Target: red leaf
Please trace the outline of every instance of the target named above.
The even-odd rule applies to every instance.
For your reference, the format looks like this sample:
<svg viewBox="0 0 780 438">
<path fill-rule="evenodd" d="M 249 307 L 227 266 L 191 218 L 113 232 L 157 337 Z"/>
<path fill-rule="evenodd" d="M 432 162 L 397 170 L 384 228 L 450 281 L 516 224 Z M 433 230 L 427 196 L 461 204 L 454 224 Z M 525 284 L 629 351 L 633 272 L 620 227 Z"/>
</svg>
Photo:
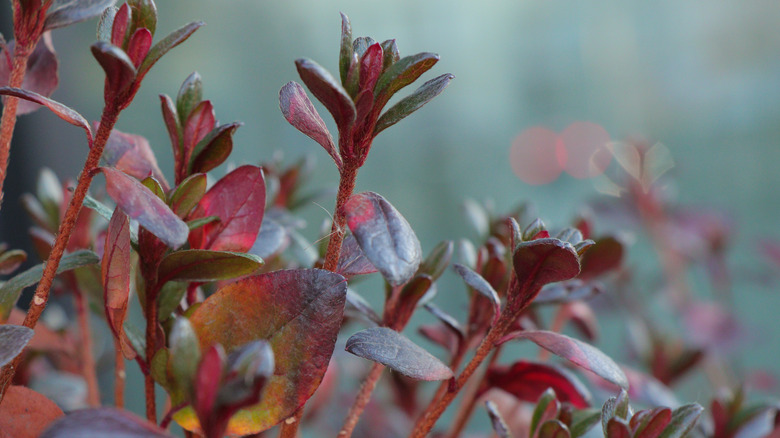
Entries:
<svg viewBox="0 0 780 438">
<path fill-rule="evenodd" d="M 380 43 L 374 43 L 366 49 L 360 60 L 359 89 L 361 92 L 366 91 L 373 91 L 375 85 L 382 71 L 383 59 L 383 51 Z"/>
<path fill-rule="evenodd" d="M 151 175 L 167 190 L 169 186 L 158 166 L 156 158 L 148 142 L 143 136 L 124 133 L 114 129 L 111 132 L 102 157 L 106 164 L 140 180 L 144 179 Z"/>
<path fill-rule="evenodd" d="M 171 248 L 178 248 L 186 242 L 189 231 L 187 224 L 175 215 L 166 204 L 152 192 L 138 181 L 118 170 L 106 167 L 102 167 L 98 169 L 105 175 L 107 183 L 106 188 L 108 194 L 125 213 Z"/>
<path fill-rule="evenodd" d="M 355 108 L 352 100 L 342 86 L 323 68 L 315 62 L 307 59 L 299 59 L 295 61 L 298 72 L 303 81 L 315 97 L 326 107 L 333 117 L 337 125 L 340 132 L 346 132 L 346 129 L 354 122 L 356 114 Z"/>
<path fill-rule="evenodd" d="M 253 434 L 268 429 L 291 415 L 314 393 L 322 379 L 332 354 L 342 319 L 346 293 L 346 280 L 340 275 L 317 269 L 277 271 L 243 279 L 224 287 L 208 298 L 195 310 L 190 319 L 203 349 L 218 343 L 222 344 L 228 353 L 250 341 L 265 339 L 272 345 L 276 366 L 274 376 L 270 378 L 260 403 L 237 413 L 230 421 L 227 433 L 237 435 Z M 187 408 L 174 417 L 186 429 L 193 430 L 198 427 L 191 409 Z"/>
<path fill-rule="evenodd" d="M 586 251 L 582 257 L 581 264 L 581 271 L 579 278 L 583 280 L 591 279 L 607 272 L 618 268 L 622 262 L 624 250 L 623 246 L 618 240 L 613 237 L 605 237 L 600 239 Z"/>
<path fill-rule="evenodd" d="M 108 226 L 101 267 L 101 271 L 104 294 L 105 310 L 108 324 L 114 336 L 119 341 L 123 356 L 129 360 L 135 359 L 136 354 L 125 334 L 123 326 L 126 319 L 131 277 L 131 262 L 130 258 L 131 252 L 129 222 L 127 216 L 119 209 L 115 209 Z"/>
<path fill-rule="evenodd" d="M 242 124 L 238 122 L 234 122 L 216 127 L 197 143 L 191 154 L 191 160 L 188 165 L 188 174 L 193 174 L 198 172 L 205 173 L 215 168 L 224 162 L 229 156 L 232 151 L 233 143 L 233 134 Z"/>
<path fill-rule="evenodd" d="M 659 407 L 651 410 L 645 410 L 637 412 L 631 419 L 629 423 L 633 436 L 640 438 L 658 438 L 672 418 L 672 409 L 664 407 Z"/>
<path fill-rule="evenodd" d="M 368 260 L 373 264 L 391 285 L 397 286 L 405 283 L 414 275 L 421 262 L 421 251 L 420 244 L 410 225 L 402 215 L 386 200 L 381 196 L 371 191 L 352 195 L 343 207 L 349 227 Z"/>
<path fill-rule="evenodd" d="M 220 344 L 210 346 L 203 355 L 197 371 L 193 385 L 195 394 L 194 409 L 202 424 L 210 416 L 215 416 L 213 410 L 215 406 L 218 391 L 221 383 L 225 358 L 224 350 Z"/>
<path fill-rule="evenodd" d="M 28 59 L 26 72 L 21 87 L 22 89 L 36 93 L 45 97 L 49 97 L 57 87 L 59 81 L 58 74 L 58 61 L 52 43 L 50 33 L 45 32 Z M 8 86 L 10 77 L 10 64 L 3 62 L 6 54 L 13 53 L 15 41 L 11 41 L 6 47 L 7 52 L 0 53 L 0 86 Z M 17 115 L 24 115 L 36 110 L 41 106 L 31 101 L 25 100 L 19 102 L 17 109 Z"/>
<path fill-rule="evenodd" d="M 330 133 L 322 119 L 312 104 L 302 87 L 295 82 L 290 81 L 280 90 L 279 97 L 281 111 L 287 121 L 297 129 L 314 140 L 323 147 L 332 158 L 339 169 L 342 167 L 342 159 Z"/>
<path fill-rule="evenodd" d="M 164 122 L 171 142 L 176 172 L 176 183 L 178 184 L 183 177 L 178 169 L 184 169 L 182 147 L 180 143 L 181 139 L 181 134 L 176 107 L 171 98 L 166 95 L 160 95 L 161 107 Z"/>
<path fill-rule="evenodd" d="M 140 66 L 148 52 L 152 43 L 152 34 L 148 29 L 142 28 L 138 28 L 129 40 L 127 53 L 133 64 L 137 68 Z"/>
<path fill-rule="evenodd" d="M 192 160 L 195 147 L 215 126 L 216 120 L 212 103 L 207 100 L 199 103 L 193 110 L 187 119 L 183 126 L 183 140 L 184 162 L 188 163 Z"/>
<path fill-rule="evenodd" d="M 534 299 L 544 285 L 551 283 L 570 279 L 576 276 L 580 270 L 579 260 L 576 252 L 570 243 L 553 238 L 542 238 L 524 242 L 517 245 L 512 258 L 516 276 L 517 286 L 509 291 L 509 309 L 515 312 L 522 310 Z"/>
<path fill-rule="evenodd" d="M 605 432 L 605 436 L 609 438 L 631 438 L 632 436 L 630 430 L 628 426 L 624 420 L 619 418 L 613 418 L 608 421 L 607 426 Z"/>
<path fill-rule="evenodd" d="M 111 44 L 101 41 L 92 44 L 91 49 L 93 55 L 106 73 L 106 77 L 104 91 L 104 99 L 107 104 L 115 105 L 118 104 L 126 105 L 125 99 L 127 98 L 136 77 L 136 70 L 132 61 L 123 50 Z"/>
<path fill-rule="evenodd" d="M 377 270 L 365 256 L 362 250 L 355 239 L 354 235 L 350 234 L 344 239 L 336 272 L 344 276 L 348 279 L 356 275 L 363 275 L 378 272 Z"/>
<path fill-rule="evenodd" d="M 616 363 L 602 352 L 594 347 L 581 341 L 555 332 L 540 330 L 510 333 L 498 342 L 503 343 L 509 340 L 520 338 L 528 339 L 549 351 L 581 367 L 591 371 L 606 380 L 623 388 L 628 388 L 628 382 L 626 376 Z"/>
<path fill-rule="evenodd" d="M 20 386 L 12 386 L 8 388 L 0 408 L 0 436 L 11 438 L 38 438 L 46 427 L 56 419 L 63 416 L 62 410 L 51 400 L 39 393 L 28 388 Z"/>
<path fill-rule="evenodd" d="M 191 248 L 221 251 L 248 252 L 256 239 L 263 219 L 265 200 L 265 184 L 262 169 L 256 166 L 246 165 L 236 169 L 218 181 L 202 198 L 190 216 L 189 220 L 213 216 L 220 217 L 220 222 L 212 222 L 192 231 L 189 237 Z"/>
<path fill-rule="evenodd" d="M 559 401 L 568 402 L 577 408 L 585 408 L 590 406 L 590 394 L 585 386 L 573 375 L 564 369 L 545 364 L 522 360 L 514 363 L 511 367 L 496 366 L 489 369 L 486 377 L 489 387 L 498 388 L 510 393 L 519 399 L 530 402 L 535 402 L 548 388 L 552 388 L 555 392 Z"/>
<path fill-rule="evenodd" d="M 128 28 L 131 21 L 131 11 L 128 3 L 124 3 L 118 10 L 114 18 L 112 29 L 111 42 L 114 46 L 123 47 Z"/>
</svg>

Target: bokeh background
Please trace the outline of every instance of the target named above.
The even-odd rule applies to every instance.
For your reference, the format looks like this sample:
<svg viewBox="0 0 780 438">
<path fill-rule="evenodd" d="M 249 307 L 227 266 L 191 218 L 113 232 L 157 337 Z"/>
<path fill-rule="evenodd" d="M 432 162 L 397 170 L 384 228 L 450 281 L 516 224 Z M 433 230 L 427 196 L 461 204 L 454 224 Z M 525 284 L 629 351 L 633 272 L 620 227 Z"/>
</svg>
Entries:
<svg viewBox="0 0 780 438">
<path fill-rule="evenodd" d="M 430 0 L 357 1 L 159 0 L 158 38 L 190 20 L 203 19 L 207 25 L 153 68 L 131 107 L 121 116 L 118 129 L 148 137 L 166 174 L 172 165 L 170 146 L 160 115 L 158 94 L 175 95 L 182 80 L 194 70 L 203 76 L 206 98 L 213 100 L 219 120 L 244 122 L 235 137 L 234 164 L 264 162 L 281 150 L 288 163 L 312 153 L 319 163 L 309 187 L 336 186 L 336 170 L 319 146 L 286 123 L 278 108 L 278 89 L 297 77 L 293 60 L 307 56 L 336 73 L 341 10 L 351 17 L 354 36 L 368 35 L 379 41 L 396 37 L 402 55 L 426 51 L 438 52 L 442 59 L 423 79 L 451 71 L 456 77 L 447 90 L 430 104 L 378 137 L 357 182 L 357 190 L 379 191 L 412 223 L 426 251 L 442 240 L 474 236 L 462 212 L 463 199 L 490 200 L 499 212 L 528 200 L 551 228 L 568 226 L 590 200 L 603 198 L 589 179 L 576 179 L 564 173 L 549 184 L 534 185 L 523 182 L 513 171 L 508 158 L 513 139 L 531 127 L 544 127 L 558 133 L 576 121 L 600 125 L 612 141 L 635 137 L 667 146 L 675 163 L 665 183 L 680 204 L 724 211 L 735 224 L 728 261 L 734 275 L 734 313 L 746 323 L 748 337 L 738 354 L 743 371 L 764 369 L 778 376 L 780 296 L 770 278 L 774 266 L 761 253 L 762 242 L 780 239 L 780 171 L 780 2 L 614 1 L 599 2 L 498 0 L 485 2 Z M 75 178 L 87 153 L 83 133 L 42 110 L 20 119 L 12 151 L 8 190 L 0 219 L 0 239 L 18 248 L 27 246 L 25 216 L 16 201 L 20 192 L 33 190 L 35 178 L 43 165 L 52 168 L 62 178 Z M 89 45 L 95 40 L 95 20 L 53 32 L 54 44 L 60 57 L 61 88 L 52 96 L 93 120 L 99 118 L 104 74 L 90 54 Z M 658 261 L 640 239 L 627 263 L 649 278 L 659 273 Z M 606 318 L 602 348 L 620 359 L 624 327 Z M 313 205 L 306 210 L 310 228 L 305 232 L 313 241 L 327 212 Z M 695 382 L 687 384 L 683 400 L 707 402 L 706 392 Z M 439 292 L 463 296 L 462 286 L 449 274 Z M 10 10 L 5 4 L 0 15 L 3 35 L 10 35 Z M 697 293 L 707 296 L 707 283 L 695 274 L 691 280 Z M 332 199 L 323 199 L 323 208 L 332 209 Z M 327 111 L 317 106 L 330 127 Z"/>
</svg>

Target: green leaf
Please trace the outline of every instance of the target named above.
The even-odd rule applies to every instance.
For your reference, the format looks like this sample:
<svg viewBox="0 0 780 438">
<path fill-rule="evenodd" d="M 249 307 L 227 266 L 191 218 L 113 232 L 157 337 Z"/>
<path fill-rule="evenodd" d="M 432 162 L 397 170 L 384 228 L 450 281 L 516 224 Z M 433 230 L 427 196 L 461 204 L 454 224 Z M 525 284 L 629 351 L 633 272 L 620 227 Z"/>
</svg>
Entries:
<svg viewBox="0 0 780 438">
<path fill-rule="evenodd" d="M 540 425 L 546 421 L 557 417 L 560 404 L 557 400 L 555 392 L 552 388 L 548 388 L 539 398 L 533 411 L 530 426 L 530 435 L 535 437 L 535 433 Z"/>
<path fill-rule="evenodd" d="M 205 194 L 207 187 L 207 178 L 205 173 L 198 173 L 191 175 L 180 183 L 169 196 L 168 203 L 175 214 L 181 218 L 185 218 L 202 198 Z"/>
<path fill-rule="evenodd" d="M 702 406 L 695 403 L 682 406 L 673 411 L 671 419 L 669 423 L 659 437 L 660 438 L 685 438 L 693 428 L 704 410 Z"/>
<path fill-rule="evenodd" d="M 167 36 L 152 47 L 143 62 L 138 69 L 138 80 L 140 81 L 154 64 L 164 55 L 169 51 L 183 42 L 187 39 L 198 29 L 206 23 L 200 22 L 192 22 L 174 31 Z"/>
<path fill-rule="evenodd" d="M 397 91 L 417 80 L 422 74 L 431 68 L 439 61 L 439 55 L 432 53 L 424 52 L 402 58 L 393 64 L 386 70 L 382 74 L 379 78 L 374 89 L 375 101 L 376 101 L 375 108 L 381 109 Z"/>
<path fill-rule="evenodd" d="M 157 196 L 161 201 L 166 202 L 166 197 L 165 192 L 162 186 L 159 181 L 157 181 L 154 177 L 150 176 L 141 180 L 141 183 Z"/>
<path fill-rule="evenodd" d="M 192 111 L 202 100 L 203 94 L 203 86 L 201 76 L 196 72 L 194 72 L 185 79 L 180 88 L 176 100 L 176 112 L 178 115 L 180 124 L 184 125 Z"/>
<path fill-rule="evenodd" d="M 348 16 L 340 12 L 342 21 L 341 28 L 341 34 L 339 60 L 339 67 L 341 83 L 346 85 L 347 75 L 353 55 L 352 31 L 350 22 Z"/>
<path fill-rule="evenodd" d="M 601 409 L 587 409 L 577 410 L 572 413 L 572 419 L 569 427 L 570 433 L 572 438 L 577 438 L 584 435 L 597 424 L 598 424 L 601 418 Z"/>
<path fill-rule="evenodd" d="M 160 290 L 158 297 L 158 304 L 159 308 L 158 313 L 160 322 L 165 321 L 171 317 L 186 293 L 188 283 L 172 281 L 166 283 Z"/>
<path fill-rule="evenodd" d="M 374 135 L 376 135 L 385 129 L 391 126 L 420 108 L 441 93 L 455 76 L 451 74 L 444 74 L 425 83 L 410 95 L 402 99 L 386 111 L 378 120 L 374 130 Z"/>
<path fill-rule="evenodd" d="M 43 274 L 44 263 L 35 266 L 11 278 L 0 286 L 0 321 L 5 321 L 7 320 L 23 289 L 39 282 Z M 99 263 L 100 259 L 94 252 L 87 250 L 80 250 L 73 253 L 63 256 L 56 272 L 58 274 L 88 265 L 93 265 Z"/>
<path fill-rule="evenodd" d="M 276 271 L 243 279 L 224 287 L 208 298 L 193 313 L 190 319 L 204 349 L 217 343 L 222 344 L 228 353 L 249 342 L 260 339 L 268 340 L 273 350 L 276 366 L 274 374 L 269 380 L 260 403 L 242 410 L 232 417 L 226 434 L 239 435 L 253 434 L 270 428 L 292 415 L 314 392 L 321 382 L 333 351 L 342 319 L 346 293 L 346 280 L 340 275 L 317 269 L 301 269 Z M 185 429 L 192 430 L 199 427 L 193 409 L 187 407 L 173 417 Z"/>
<path fill-rule="evenodd" d="M 179 317 L 175 319 L 170 335 L 168 368 L 170 380 L 176 385 L 176 389 L 181 392 L 185 399 L 189 399 L 193 389 L 193 383 L 201 356 L 201 346 L 193 326 L 187 318 L 183 317 Z"/>
<path fill-rule="evenodd" d="M 162 284 L 169 281 L 197 281 L 204 282 L 230 279 L 248 275 L 259 269 L 263 262 L 259 257 L 250 254 L 222 251 L 191 249 L 173 252 L 164 257 L 158 268 L 158 281 Z"/>
<path fill-rule="evenodd" d="M 127 2 L 131 9 L 132 13 L 133 26 L 130 31 L 131 36 L 137 30 L 135 29 L 146 28 L 153 36 L 155 32 L 157 21 L 157 11 L 156 6 L 153 0 L 128 0 Z"/>
</svg>

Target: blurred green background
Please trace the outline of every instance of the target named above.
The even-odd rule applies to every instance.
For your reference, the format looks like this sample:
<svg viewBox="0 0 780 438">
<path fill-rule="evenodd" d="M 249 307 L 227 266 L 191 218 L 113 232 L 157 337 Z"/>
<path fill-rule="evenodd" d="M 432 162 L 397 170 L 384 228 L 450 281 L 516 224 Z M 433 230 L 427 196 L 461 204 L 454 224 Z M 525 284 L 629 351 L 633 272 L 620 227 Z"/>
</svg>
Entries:
<svg viewBox="0 0 780 438">
<path fill-rule="evenodd" d="M 667 145 L 675 161 L 671 187 L 680 203 L 725 210 L 736 223 L 729 260 L 734 273 L 735 313 L 749 325 L 751 348 L 739 352 L 745 370 L 766 369 L 777 374 L 780 351 L 776 314 L 780 301 L 775 285 L 753 281 L 771 269 L 757 247 L 765 239 L 779 239 L 780 129 L 780 2 L 614 1 L 597 2 L 499 0 L 479 3 L 437 0 L 337 1 L 159 0 L 158 38 L 188 21 L 202 19 L 208 24 L 153 68 L 132 105 L 120 118 L 118 129 L 148 137 L 164 170 L 170 177 L 171 149 L 160 115 L 158 94 L 175 95 L 183 79 L 194 70 L 203 76 L 206 98 L 212 100 L 221 122 L 240 121 L 232 161 L 236 164 L 262 162 L 281 150 L 288 163 L 312 152 L 320 162 L 309 187 L 336 186 L 336 169 L 319 146 L 287 124 L 279 112 L 278 91 L 287 81 L 298 80 L 293 61 L 301 57 L 311 58 L 336 73 L 341 10 L 350 16 L 354 36 L 368 35 L 379 41 L 395 37 L 403 56 L 427 50 L 439 53 L 442 59 L 423 79 L 449 72 L 457 77 L 440 97 L 402 122 L 379 135 L 358 180 L 356 189 L 378 191 L 394 204 L 414 227 L 426 252 L 441 240 L 475 236 L 461 213 L 464 198 L 492 199 L 500 213 L 527 199 L 551 228 L 569 225 L 587 201 L 600 196 L 591 182 L 563 175 L 552 183 L 535 187 L 524 183 L 513 174 L 508 158 L 512 139 L 527 128 L 540 125 L 559 132 L 576 120 L 599 124 L 615 141 L 634 136 Z M 20 120 L 11 158 L 11 174 L 6 185 L 11 191 L 30 191 L 41 166 L 52 167 L 61 178 L 75 177 L 87 152 L 82 132 L 42 110 Z M 61 88 L 52 97 L 97 120 L 102 106 L 103 73 L 89 52 L 97 23 L 93 21 L 54 32 L 54 43 L 60 57 Z M 8 193 L 0 220 L 0 239 L 18 247 L 25 245 L 25 225 L 14 194 Z M 658 264 L 653 253 L 638 247 L 628 263 L 640 272 L 658 274 Z M 327 213 L 314 205 L 307 209 L 308 235 L 313 241 Z M 606 332 L 605 350 L 620 358 L 621 333 Z M 463 295 L 462 286 L 452 278 L 439 292 Z M 10 9 L 2 11 L 3 33 L 9 36 Z M 334 127 L 325 109 L 316 105 L 329 127 Z M 331 211 L 333 200 L 325 199 L 322 206 Z M 694 387 L 687 399 L 693 401 L 699 396 Z"/>
</svg>

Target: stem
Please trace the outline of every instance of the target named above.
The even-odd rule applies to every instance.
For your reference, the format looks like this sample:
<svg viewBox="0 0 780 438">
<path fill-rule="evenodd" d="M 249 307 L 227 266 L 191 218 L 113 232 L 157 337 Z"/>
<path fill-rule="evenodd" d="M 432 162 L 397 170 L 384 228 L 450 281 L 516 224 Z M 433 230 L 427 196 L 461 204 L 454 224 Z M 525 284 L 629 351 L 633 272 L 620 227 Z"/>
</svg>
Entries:
<svg viewBox="0 0 780 438">
<path fill-rule="evenodd" d="M 369 373 L 362 384 L 357 396 L 350 410 L 343 426 L 338 435 L 339 438 L 350 438 L 358 422 L 360 416 L 369 402 L 373 391 L 385 367 L 381 364 L 375 362 L 372 367 Z"/>
<path fill-rule="evenodd" d="M 297 438 L 297 431 L 303 415 L 304 406 L 302 406 L 290 417 L 289 417 L 282 422 L 280 426 L 279 438 Z"/>
<path fill-rule="evenodd" d="M 82 171 L 79 176 L 77 185 L 59 228 L 56 239 L 31 303 L 23 325 L 33 329 L 46 306 L 54 278 L 61 259 L 64 253 L 92 179 L 94 175 L 94 171 L 97 167 L 110 133 L 118 118 L 119 112 L 114 105 L 105 107 L 98 131 Z M 0 376 L 0 402 L 21 360 L 21 355 L 17 355 L 15 359 L 4 367 Z"/>
<path fill-rule="evenodd" d="M 504 314 L 488 333 L 479 346 L 474 356 L 454 382 L 452 380 L 443 382 L 438 392 L 444 392 L 444 394 L 433 401 L 419 418 L 409 438 L 424 438 L 432 428 L 448 406 L 454 399 L 460 390 L 481 364 L 493 348 L 496 341 L 502 337 L 516 315 Z M 445 392 L 442 387 L 446 388 Z"/>
<path fill-rule="evenodd" d="M 158 314 L 157 297 L 159 289 L 156 286 L 152 293 L 148 294 L 146 298 L 146 344 L 146 356 L 148 364 L 152 364 L 152 359 L 156 353 L 157 339 L 157 326 Z M 153 423 L 157 422 L 155 390 L 155 384 L 151 371 L 145 375 L 145 385 L 146 415 L 148 420 Z"/>
<path fill-rule="evenodd" d="M 0 122 L 0 207 L 2 206 L 4 181 L 6 177 L 9 158 L 11 141 L 15 127 L 19 98 L 9 96 L 6 98 Z M 12 66 L 8 86 L 18 88 L 22 87 L 24 76 L 26 72 L 28 59 L 35 44 L 28 48 L 22 44 L 15 44 Z"/>
<path fill-rule="evenodd" d="M 482 377 L 476 380 L 472 380 L 462 401 L 460 409 L 456 415 L 456 419 L 449 434 L 449 438 L 457 438 L 468 423 L 477 402 L 477 393 L 487 374 L 487 370 L 495 363 L 503 347 L 499 345 L 492 353 L 487 366 L 484 370 Z"/>
<path fill-rule="evenodd" d="M 358 168 L 345 163 L 340 176 L 340 182 L 337 195 L 333 222 L 329 244 L 326 253 L 323 269 L 329 270 L 335 272 L 338 265 L 341 247 L 344 235 L 344 228 L 346 225 L 346 218 L 342 208 L 353 192 Z"/>
<path fill-rule="evenodd" d="M 169 426 L 173 418 L 173 415 L 188 405 L 186 402 L 180 404 L 176 406 L 171 407 L 163 418 L 160 424 L 160 428 L 164 429 L 168 429 Z"/>
<path fill-rule="evenodd" d="M 75 303 L 81 338 L 81 367 L 82 373 L 87 385 L 87 402 L 90 406 L 95 407 L 100 406 L 100 396 L 95 368 L 95 364 L 92 349 L 92 342 L 89 321 L 89 314 L 86 308 L 84 293 L 80 288 L 76 288 L 74 295 Z"/>
<path fill-rule="evenodd" d="M 114 394 L 114 403 L 116 408 L 122 409 L 124 406 L 124 398 L 125 380 L 126 376 L 124 359 L 119 339 L 114 339 L 115 351 Z"/>
</svg>

